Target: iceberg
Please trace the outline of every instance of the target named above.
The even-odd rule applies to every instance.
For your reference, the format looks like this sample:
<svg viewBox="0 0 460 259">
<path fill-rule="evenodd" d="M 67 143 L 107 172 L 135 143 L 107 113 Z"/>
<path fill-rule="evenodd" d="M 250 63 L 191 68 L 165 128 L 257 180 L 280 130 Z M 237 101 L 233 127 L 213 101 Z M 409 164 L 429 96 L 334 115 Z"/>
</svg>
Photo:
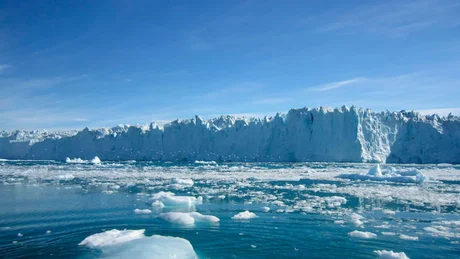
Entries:
<svg viewBox="0 0 460 259">
<path fill-rule="evenodd" d="M 242 118 L 226 116 L 205 120 L 198 116 L 185 120 L 176 120 L 161 126 L 154 123 L 142 126 L 121 125 L 110 128 L 91 129 L 86 128 L 80 131 L 0 131 L 0 157 L 6 159 L 67 160 L 66 157 L 78 157 L 83 161 L 90 161 L 97 156 L 101 160 L 152 161 L 188 161 L 203 166 L 217 165 L 217 162 L 234 161 L 255 161 L 292 162 L 310 161 L 325 162 L 367 162 L 390 163 L 443 163 L 456 164 L 460 163 L 460 118 L 454 116 L 442 117 L 435 115 L 424 115 L 411 111 L 389 112 L 380 112 L 343 106 L 335 109 L 322 107 L 314 108 L 291 109 L 287 114 L 278 114 L 269 118 Z M 371 176 L 380 177 L 378 169 Z M 78 160 L 68 158 L 70 162 L 82 162 Z M 94 159 L 92 163 L 100 163 Z"/>
<path fill-rule="evenodd" d="M 255 213 L 251 212 L 246 210 L 246 211 L 241 212 L 233 216 L 232 219 L 241 220 L 245 220 L 254 218 L 258 217 Z"/>
<path fill-rule="evenodd" d="M 84 239 L 79 245 L 101 250 L 104 258 L 176 258 L 195 259 L 197 256 L 192 246 L 188 240 L 182 238 L 156 235 L 150 236 L 148 237 L 144 235 L 145 230 L 119 230 L 116 229 L 94 234 Z"/>
<path fill-rule="evenodd" d="M 378 258 L 385 259 L 409 259 L 404 252 L 396 252 L 384 250 L 375 250 L 374 253 L 375 253 L 380 257 Z"/>
<path fill-rule="evenodd" d="M 336 176 L 339 178 L 353 180 L 359 180 L 364 181 L 368 180 L 373 181 L 385 181 L 389 182 L 412 183 L 422 183 L 428 179 L 425 175 L 423 175 L 420 171 L 416 169 L 408 170 L 399 170 L 399 171 L 392 167 L 390 167 L 386 170 L 382 171 L 379 165 L 377 165 L 369 170 L 368 174 L 343 174 Z"/>
</svg>

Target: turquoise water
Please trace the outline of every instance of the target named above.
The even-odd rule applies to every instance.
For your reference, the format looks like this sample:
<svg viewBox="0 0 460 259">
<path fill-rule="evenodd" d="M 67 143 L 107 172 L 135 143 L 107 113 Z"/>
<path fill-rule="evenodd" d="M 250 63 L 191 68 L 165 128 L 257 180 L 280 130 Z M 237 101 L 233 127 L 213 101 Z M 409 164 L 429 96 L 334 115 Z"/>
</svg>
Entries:
<svg viewBox="0 0 460 259">
<path fill-rule="evenodd" d="M 421 184 L 387 182 L 353 181 L 337 178 L 339 174 L 366 173 L 372 165 L 363 164 L 311 163 L 231 163 L 227 164 L 128 162 L 104 162 L 100 165 L 84 164 L 70 164 L 54 161 L 6 161 L 0 161 L 0 258 L 40 257 L 92 258 L 105 257 L 101 249 L 78 245 L 85 237 L 113 229 L 145 229 L 145 236 L 157 235 L 178 237 L 188 240 L 199 258 L 377 258 L 376 250 L 390 250 L 404 253 L 411 258 L 460 258 L 460 167 L 449 165 L 419 165 L 393 166 L 397 169 L 418 168 L 429 180 Z M 189 212 L 194 211 L 219 217 L 219 223 L 197 223 L 193 225 L 182 225 L 165 221 L 158 215 L 171 211 Z M 161 191 L 173 192 L 177 196 L 202 197 L 204 202 L 189 206 L 175 205 L 158 209 L 152 207 L 152 195 Z M 258 217 L 246 220 L 236 220 L 231 217 L 245 210 L 253 211 Z M 354 230 L 373 233 L 376 237 L 366 239 L 350 236 Z M 151 214 L 135 214 L 134 209 L 151 209 Z M 179 184 L 178 179 L 192 179 L 194 184 Z M 352 219 L 357 214 L 363 217 L 357 222 Z M 262 207 L 269 207 L 270 211 L 266 213 Z"/>
</svg>

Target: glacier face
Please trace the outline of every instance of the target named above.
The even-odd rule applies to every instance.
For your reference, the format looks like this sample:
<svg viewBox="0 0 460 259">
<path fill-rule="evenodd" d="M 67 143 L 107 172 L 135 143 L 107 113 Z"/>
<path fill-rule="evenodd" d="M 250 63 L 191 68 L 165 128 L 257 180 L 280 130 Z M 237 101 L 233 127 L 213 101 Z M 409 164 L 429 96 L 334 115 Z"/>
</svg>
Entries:
<svg viewBox="0 0 460 259">
<path fill-rule="evenodd" d="M 187 120 L 177 120 L 163 126 L 153 123 L 146 126 L 121 126 L 91 130 L 59 132 L 39 131 L 28 132 L 22 131 L 8 132 L 0 131 L 0 158 L 13 159 L 40 159 L 63 160 L 67 157 L 89 159 L 97 156 L 102 160 L 148 160 L 181 161 L 209 160 L 222 161 L 284 161 L 288 162 L 307 161 L 420 163 L 460 163 L 460 118 L 452 116 L 442 118 L 436 115 L 423 116 L 415 112 L 384 112 L 378 113 L 353 107 L 338 108 L 293 109 L 284 115 L 279 114 L 270 118 L 238 118 L 231 116 L 223 116 L 206 121 L 199 117 Z"/>
</svg>

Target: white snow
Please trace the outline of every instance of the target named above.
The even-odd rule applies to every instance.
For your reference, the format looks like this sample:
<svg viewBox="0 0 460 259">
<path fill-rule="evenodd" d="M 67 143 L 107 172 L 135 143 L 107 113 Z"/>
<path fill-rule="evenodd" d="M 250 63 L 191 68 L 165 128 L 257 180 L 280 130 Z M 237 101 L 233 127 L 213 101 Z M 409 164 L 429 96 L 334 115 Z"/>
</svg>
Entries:
<svg viewBox="0 0 460 259">
<path fill-rule="evenodd" d="M 376 234 L 369 232 L 359 231 L 355 230 L 355 231 L 350 232 L 347 234 L 351 237 L 366 239 L 376 238 L 377 236 Z"/>
<path fill-rule="evenodd" d="M 135 208 L 134 213 L 139 214 L 147 214 L 152 213 L 152 211 L 148 209 L 136 209 Z"/>
<path fill-rule="evenodd" d="M 156 124 L 138 126 L 120 125 L 112 128 L 88 129 L 76 132 L 20 131 L 0 131 L 0 157 L 7 159 L 40 159 L 63 160 L 67 157 L 79 157 L 90 158 L 96 155 L 103 160 L 156 160 L 169 161 L 188 160 L 204 166 L 217 165 L 216 161 L 312 161 L 406 163 L 460 163 L 460 146 L 455 144 L 460 142 L 459 117 L 425 116 L 415 112 L 377 112 L 345 106 L 335 109 L 322 107 L 312 109 L 306 108 L 290 110 L 286 115 L 278 114 L 269 118 L 240 118 L 229 116 L 223 116 L 205 121 L 198 116 L 187 120 L 177 120 L 160 127 Z M 77 159 L 69 159 L 70 162 L 82 162 Z M 374 175 L 367 176 L 380 177 L 377 170 Z"/>
<path fill-rule="evenodd" d="M 374 253 L 375 253 L 380 257 L 378 258 L 385 259 L 409 259 L 404 252 L 396 252 L 384 250 L 375 250 Z"/>
<path fill-rule="evenodd" d="M 233 216 L 232 219 L 242 220 L 243 218 L 243 220 L 250 219 L 258 217 L 256 214 L 247 210 L 242 212 L 241 212 Z"/>
<path fill-rule="evenodd" d="M 197 257 L 192 246 L 188 240 L 176 237 L 172 237 L 156 235 L 148 237 L 144 235 L 145 230 L 117 230 L 116 229 L 92 235 L 84 239 L 79 245 L 84 245 L 91 248 L 100 249 L 103 253 L 102 257 L 107 258 L 173 258 L 196 259 Z"/>
</svg>

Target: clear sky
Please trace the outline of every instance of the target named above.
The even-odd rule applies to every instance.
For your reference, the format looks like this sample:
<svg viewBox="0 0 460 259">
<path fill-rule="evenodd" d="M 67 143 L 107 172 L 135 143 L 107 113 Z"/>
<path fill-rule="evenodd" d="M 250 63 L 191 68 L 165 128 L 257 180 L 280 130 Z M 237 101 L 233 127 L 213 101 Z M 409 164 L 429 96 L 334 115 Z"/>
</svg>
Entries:
<svg viewBox="0 0 460 259">
<path fill-rule="evenodd" d="M 377 110 L 421 110 L 425 113 L 435 112 L 460 114 L 460 1 L 402 1 L 160 1 L 28 1 L 2 0 L 0 4 L 0 129 L 29 129 L 46 128 L 61 129 L 108 126 L 120 124 L 143 124 L 153 121 L 164 121 L 201 115 L 205 118 L 226 114 L 263 116 L 287 111 L 291 108 L 352 105 Z"/>
</svg>

